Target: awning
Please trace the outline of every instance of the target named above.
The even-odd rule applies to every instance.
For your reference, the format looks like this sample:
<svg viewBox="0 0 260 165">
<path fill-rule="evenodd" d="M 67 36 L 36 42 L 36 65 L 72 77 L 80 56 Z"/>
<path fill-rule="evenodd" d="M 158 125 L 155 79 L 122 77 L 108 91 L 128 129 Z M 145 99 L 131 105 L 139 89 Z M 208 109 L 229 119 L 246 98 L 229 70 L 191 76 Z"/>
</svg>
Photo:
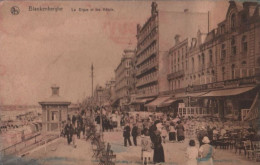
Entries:
<svg viewBox="0 0 260 165">
<path fill-rule="evenodd" d="M 147 107 L 157 107 L 158 106 L 170 98 L 169 96 L 164 96 L 166 97 L 159 97 L 153 101 L 145 105 Z"/>
<path fill-rule="evenodd" d="M 133 102 L 130 103 L 132 104 L 144 104 L 149 101 L 153 100 L 155 98 L 146 98 L 144 99 L 137 99 Z"/>
<path fill-rule="evenodd" d="M 198 92 L 194 93 L 180 93 L 175 95 L 176 98 L 180 98 L 191 97 L 198 97 L 203 95 L 207 93 L 208 92 Z"/>
<path fill-rule="evenodd" d="M 160 104 L 158 107 L 165 107 L 169 106 L 173 103 L 179 100 L 175 99 L 171 98 L 172 99 L 169 99 Z"/>
<path fill-rule="evenodd" d="M 227 89 L 212 91 L 211 91 L 199 97 L 214 97 L 227 96 L 231 96 L 238 95 L 244 93 L 253 89 L 255 87 L 245 87 L 241 88 Z"/>
</svg>

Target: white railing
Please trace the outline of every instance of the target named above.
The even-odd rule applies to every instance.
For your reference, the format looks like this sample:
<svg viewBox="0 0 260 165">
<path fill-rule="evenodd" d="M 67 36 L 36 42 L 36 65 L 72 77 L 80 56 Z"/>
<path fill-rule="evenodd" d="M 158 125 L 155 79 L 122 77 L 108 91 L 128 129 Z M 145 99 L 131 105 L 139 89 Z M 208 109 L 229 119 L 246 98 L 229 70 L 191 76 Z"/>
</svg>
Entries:
<svg viewBox="0 0 260 165">
<path fill-rule="evenodd" d="M 178 114 L 181 116 L 187 117 L 190 116 L 207 116 L 208 114 L 206 108 L 198 107 L 185 107 L 181 108 L 178 108 Z"/>
</svg>

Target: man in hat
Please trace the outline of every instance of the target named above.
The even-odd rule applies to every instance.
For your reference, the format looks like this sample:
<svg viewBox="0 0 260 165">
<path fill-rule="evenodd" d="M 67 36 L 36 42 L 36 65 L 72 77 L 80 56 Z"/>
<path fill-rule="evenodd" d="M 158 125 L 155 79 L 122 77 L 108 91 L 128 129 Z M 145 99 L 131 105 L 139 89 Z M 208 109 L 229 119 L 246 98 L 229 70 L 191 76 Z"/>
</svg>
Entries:
<svg viewBox="0 0 260 165">
<path fill-rule="evenodd" d="M 126 123 L 126 127 L 125 125 L 123 133 L 124 141 L 124 145 L 126 148 L 127 144 L 127 140 L 128 142 L 130 147 L 132 144 L 130 138 L 130 133 L 131 129 L 130 128 L 129 123 Z"/>
<path fill-rule="evenodd" d="M 135 146 L 137 146 L 137 140 L 138 132 L 138 128 L 135 122 L 133 125 L 132 131 L 133 141 Z"/>
</svg>

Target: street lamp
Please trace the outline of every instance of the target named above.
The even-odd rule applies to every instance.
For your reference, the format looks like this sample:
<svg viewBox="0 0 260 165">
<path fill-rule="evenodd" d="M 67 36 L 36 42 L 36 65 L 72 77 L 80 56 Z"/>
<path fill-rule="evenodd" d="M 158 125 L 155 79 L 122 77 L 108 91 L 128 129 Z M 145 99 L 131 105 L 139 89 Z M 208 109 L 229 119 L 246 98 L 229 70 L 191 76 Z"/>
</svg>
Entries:
<svg viewBox="0 0 260 165">
<path fill-rule="evenodd" d="M 99 96 L 99 100 L 100 114 L 100 133 L 102 140 L 103 138 L 103 132 L 102 119 L 102 111 L 101 100 L 101 96 Z"/>
</svg>

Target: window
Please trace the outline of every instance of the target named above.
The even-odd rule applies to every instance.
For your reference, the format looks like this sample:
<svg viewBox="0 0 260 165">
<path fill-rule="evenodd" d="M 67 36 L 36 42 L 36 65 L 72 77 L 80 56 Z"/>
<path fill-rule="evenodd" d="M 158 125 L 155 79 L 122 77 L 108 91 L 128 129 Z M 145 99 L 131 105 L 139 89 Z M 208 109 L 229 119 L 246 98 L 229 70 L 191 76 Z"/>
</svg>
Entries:
<svg viewBox="0 0 260 165">
<path fill-rule="evenodd" d="M 247 40 L 246 36 L 243 36 L 242 39 L 242 51 L 243 53 L 247 53 Z"/>
<path fill-rule="evenodd" d="M 222 67 L 222 79 L 224 82 L 225 78 L 225 67 Z"/>
<path fill-rule="evenodd" d="M 210 48 L 209 53 L 209 62 L 212 63 L 213 59 L 212 54 L 212 50 Z"/>
<path fill-rule="evenodd" d="M 52 112 L 51 115 L 51 117 L 52 121 L 56 121 L 57 119 L 56 112 Z"/>
<path fill-rule="evenodd" d="M 231 44 L 231 50 L 232 48 L 231 52 L 232 50 L 231 55 L 235 56 L 236 54 L 236 46 L 235 39 L 236 38 L 232 37 Z"/>
<path fill-rule="evenodd" d="M 225 32 L 225 25 L 221 25 L 221 34 L 224 34 Z"/>
<path fill-rule="evenodd" d="M 225 44 L 222 44 L 221 49 L 221 60 L 224 60 L 226 56 L 226 53 Z"/>
<path fill-rule="evenodd" d="M 241 16 L 241 22 L 246 23 L 247 21 L 247 17 L 246 13 L 243 13 Z"/>
<path fill-rule="evenodd" d="M 205 56 L 203 52 L 202 54 L 202 65 L 206 64 L 205 63 Z"/>
<path fill-rule="evenodd" d="M 194 58 L 192 58 L 192 70 L 194 70 Z"/>
<path fill-rule="evenodd" d="M 201 63 L 201 58 L 199 54 L 198 58 L 199 66 Z"/>
<path fill-rule="evenodd" d="M 231 78 L 234 79 L 235 77 L 235 67 L 234 63 L 231 67 Z"/>
<path fill-rule="evenodd" d="M 237 15 L 233 14 L 231 16 L 231 29 L 234 29 L 236 24 L 236 16 Z"/>
</svg>

